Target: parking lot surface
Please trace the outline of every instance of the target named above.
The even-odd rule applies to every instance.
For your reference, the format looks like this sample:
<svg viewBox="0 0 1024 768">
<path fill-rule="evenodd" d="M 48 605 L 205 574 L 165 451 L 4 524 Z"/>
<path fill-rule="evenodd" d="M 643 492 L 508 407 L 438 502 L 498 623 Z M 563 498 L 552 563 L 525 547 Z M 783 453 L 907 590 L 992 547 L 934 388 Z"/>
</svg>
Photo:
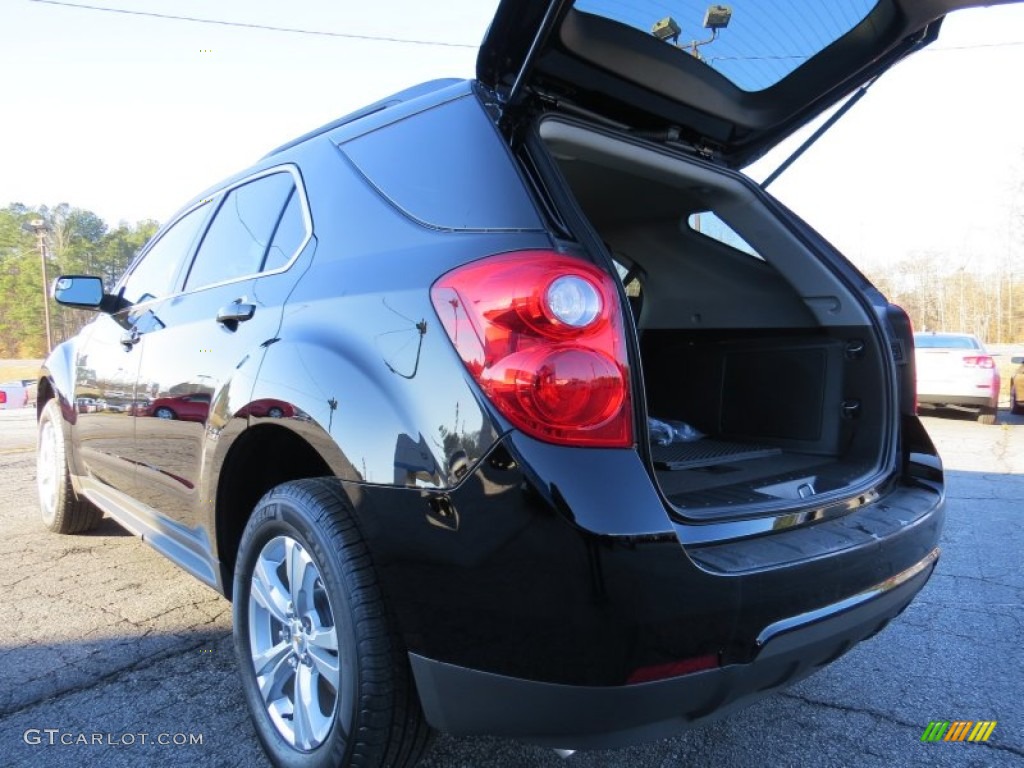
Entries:
<svg viewBox="0 0 1024 768">
<path fill-rule="evenodd" d="M 938 570 L 916 601 L 885 630 L 811 678 L 727 718 L 655 744 L 623 750 L 577 753 L 565 761 L 552 751 L 495 739 L 437 737 L 423 766 L 557 766 L 561 768 L 608 766 L 1024 766 L 1024 598 L 1024 419 L 1001 412 L 998 426 L 982 426 L 964 418 L 925 418 L 947 467 L 947 521 Z M 34 411 L 0 411 L 0 764 L 7 766 L 266 766 L 243 705 L 232 644 L 230 603 L 184 573 L 108 519 L 89 535 L 63 538 L 46 532 L 39 521 L 34 486 Z M 932 720 L 998 721 L 987 743 L 921 743 L 921 734 Z"/>
</svg>

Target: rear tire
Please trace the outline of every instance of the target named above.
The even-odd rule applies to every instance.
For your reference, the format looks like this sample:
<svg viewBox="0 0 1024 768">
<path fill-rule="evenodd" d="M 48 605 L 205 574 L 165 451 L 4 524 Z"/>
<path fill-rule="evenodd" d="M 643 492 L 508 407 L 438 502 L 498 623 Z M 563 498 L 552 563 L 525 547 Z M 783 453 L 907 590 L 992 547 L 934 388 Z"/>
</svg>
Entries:
<svg viewBox="0 0 1024 768">
<path fill-rule="evenodd" d="M 259 740 L 274 766 L 297 768 L 412 766 L 418 761 L 431 735 L 422 713 L 405 650 L 396 633 L 366 545 L 356 525 L 349 501 L 336 480 L 309 479 L 284 483 L 263 496 L 245 527 L 238 553 L 233 592 L 234 636 L 243 690 Z"/>
<path fill-rule="evenodd" d="M 43 406 L 38 425 L 37 450 L 37 489 L 43 523 L 52 532 L 62 534 L 74 534 L 86 532 L 96 527 L 102 519 L 103 513 L 87 501 L 76 497 L 71 481 L 63 430 L 63 418 L 58 401 L 52 398 Z"/>
<path fill-rule="evenodd" d="M 985 408 L 977 415 L 977 423 L 985 425 L 992 425 L 996 423 L 997 417 L 997 408 Z"/>
</svg>

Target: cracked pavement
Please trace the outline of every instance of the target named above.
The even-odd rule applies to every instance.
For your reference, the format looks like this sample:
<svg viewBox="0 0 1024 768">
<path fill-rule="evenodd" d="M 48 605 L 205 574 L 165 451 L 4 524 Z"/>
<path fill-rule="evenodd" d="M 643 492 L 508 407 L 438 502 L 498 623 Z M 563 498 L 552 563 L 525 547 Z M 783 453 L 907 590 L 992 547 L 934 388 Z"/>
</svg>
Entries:
<svg viewBox="0 0 1024 768">
<path fill-rule="evenodd" d="M 727 718 L 664 741 L 631 749 L 577 753 L 566 762 L 548 750 L 496 739 L 437 737 L 423 768 L 458 766 L 720 766 L 1007 766 L 1024 764 L 1024 650 L 1024 569 L 1020 566 L 1024 545 L 1024 419 L 1003 414 L 1001 426 L 982 426 L 960 418 L 925 418 L 925 424 L 942 452 L 947 471 L 947 519 L 938 571 L 913 604 L 884 631 L 812 677 Z M 0 412 L 0 762 L 6 766 L 76 766 L 90 761 L 107 766 L 266 766 L 245 710 L 236 673 L 229 602 L 181 571 L 108 519 L 88 536 L 62 537 L 47 533 L 39 522 L 34 489 L 34 415 L 29 410 Z M 988 743 L 920 743 L 923 729 L 932 720 L 998 720 Z M 175 746 L 154 743 L 160 734 L 202 736 L 202 744 Z M 100 734 L 108 743 L 61 745 L 63 735 Z M 39 744 L 26 744 L 26 729 L 39 729 Z M 52 746 L 44 729 L 60 729 Z"/>
</svg>

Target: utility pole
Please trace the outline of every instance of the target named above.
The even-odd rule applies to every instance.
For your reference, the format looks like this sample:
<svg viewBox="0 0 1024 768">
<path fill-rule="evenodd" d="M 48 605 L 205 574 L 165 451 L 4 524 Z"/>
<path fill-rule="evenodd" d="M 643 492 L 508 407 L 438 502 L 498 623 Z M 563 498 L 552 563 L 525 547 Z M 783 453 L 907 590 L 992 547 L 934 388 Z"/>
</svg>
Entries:
<svg viewBox="0 0 1024 768">
<path fill-rule="evenodd" d="M 47 232 L 47 227 L 44 219 L 33 219 L 28 224 L 36 234 L 40 257 L 45 328 L 46 334 L 46 352 L 48 356 L 53 349 L 52 339 L 51 322 L 49 308 L 49 300 L 48 281 L 46 268 L 47 248 L 46 240 Z"/>
</svg>

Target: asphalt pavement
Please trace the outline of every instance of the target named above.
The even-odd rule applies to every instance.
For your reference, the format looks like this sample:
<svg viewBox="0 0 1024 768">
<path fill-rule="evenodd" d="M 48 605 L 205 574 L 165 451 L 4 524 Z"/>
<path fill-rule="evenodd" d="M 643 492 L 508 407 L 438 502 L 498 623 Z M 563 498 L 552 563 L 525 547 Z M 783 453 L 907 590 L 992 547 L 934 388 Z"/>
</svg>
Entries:
<svg viewBox="0 0 1024 768">
<path fill-rule="evenodd" d="M 807 680 L 720 721 L 647 746 L 614 751 L 579 752 L 564 761 L 552 751 L 496 739 L 437 736 L 423 768 L 514 767 L 591 768 L 599 766 L 773 766 L 1024 766 L 1024 599 L 1024 531 L 1024 419 L 1003 414 L 1000 426 L 982 426 L 965 419 L 927 417 L 925 424 L 942 451 L 947 469 L 948 506 L 942 556 L 934 577 L 912 605 L 884 631 Z M 266 766 L 246 713 L 236 673 L 229 602 L 184 573 L 108 519 L 88 536 L 62 537 L 47 533 L 39 523 L 34 486 L 33 412 L 0 410 L 0 765 L 45 768 L 52 766 Z M 987 743 L 921 743 L 922 733 L 932 720 L 998 721 Z"/>
</svg>

